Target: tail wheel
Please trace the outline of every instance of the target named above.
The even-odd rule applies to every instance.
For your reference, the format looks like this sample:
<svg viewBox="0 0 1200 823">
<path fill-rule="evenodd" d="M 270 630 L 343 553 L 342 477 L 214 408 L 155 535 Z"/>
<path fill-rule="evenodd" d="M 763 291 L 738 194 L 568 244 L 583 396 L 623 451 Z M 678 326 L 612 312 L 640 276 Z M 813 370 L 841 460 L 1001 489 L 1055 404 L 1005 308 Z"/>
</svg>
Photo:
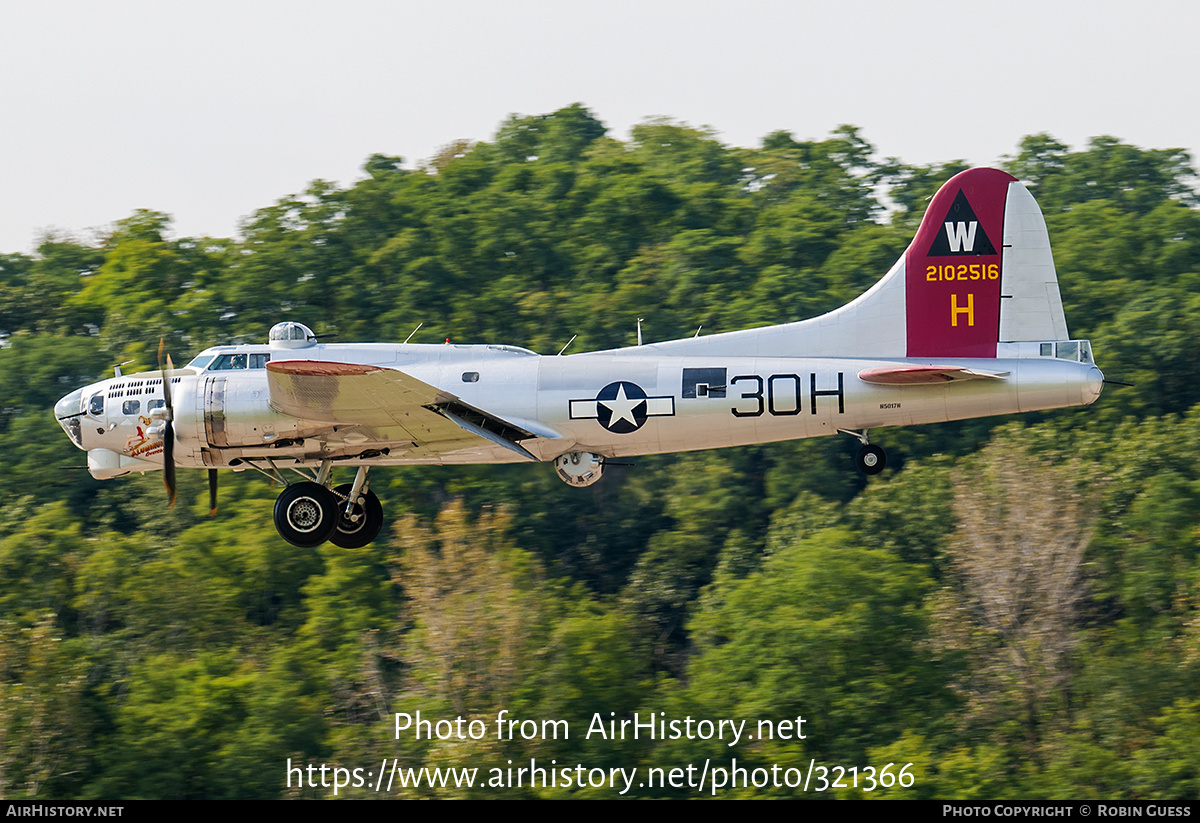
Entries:
<svg viewBox="0 0 1200 823">
<path fill-rule="evenodd" d="M 337 526 L 329 539 L 336 545 L 343 548 L 359 548 L 370 544 L 380 533 L 383 521 L 382 506 L 375 494 L 369 490 L 360 493 L 352 508 L 350 516 L 345 513 L 345 500 L 350 494 L 353 488 L 352 484 L 343 484 L 334 489 L 338 514 Z"/>
<path fill-rule="evenodd" d="M 303 482 L 287 487 L 277 498 L 274 510 L 274 521 L 279 534 L 288 542 L 298 547 L 307 548 L 315 547 L 330 539 L 337 528 L 339 518 L 336 498 L 330 490 L 314 482 Z"/>
<path fill-rule="evenodd" d="M 857 452 L 856 463 L 860 471 L 868 475 L 874 475 L 880 473 L 886 466 L 886 455 L 883 449 L 875 445 L 866 444 Z"/>
</svg>

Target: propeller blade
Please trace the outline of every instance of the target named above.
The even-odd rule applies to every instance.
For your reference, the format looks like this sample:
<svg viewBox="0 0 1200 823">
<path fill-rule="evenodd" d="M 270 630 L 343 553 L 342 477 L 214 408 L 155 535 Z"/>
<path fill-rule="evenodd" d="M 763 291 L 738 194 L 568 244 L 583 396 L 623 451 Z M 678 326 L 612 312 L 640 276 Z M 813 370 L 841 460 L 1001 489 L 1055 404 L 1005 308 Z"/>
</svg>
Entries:
<svg viewBox="0 0 1200 823">
<path fill-rule="evenodd" d="M 177 491 L 175 465 L 173 454 L 174 440 L 173 424 L 169 421 L 165 425 L 163 436 L 164 440 L 164 483 L 169 495 L 169 506 L 173 508 L 175 504 Z"/>
<path fill-rule="evenodd" d="M 169 419 L 173 420 L 173 406 L 170 387 L 171 383 L 169 374 L 173 369 L 172 361 L 169 354 L 166 356 L 166 367 L 163 373 L 163 382 L 165 406 L 170 413 Z"/>
<path fill-rule="evenodd" d="M 210 516 L 215 516 L 217 509 L 217 495 L 218 473 L 216 469 L 208 469 L 209 490 Z"/>
<path fill-rule="evenodd" d="M 166 364 L 163 368 L 164 350 L 164 340 L 160 338 L 159 351 L 159 363 L 162 370 L 162 375 L 165 411 L 163 438 L 164 481 L 169 497 L 169 506 L 173 508 L 175 504 L 177 491 L 175 465 L 173 453 L 174 446 L 173 409 L 170 386 L 170 372 L 174 369 L 169 353 L 165 358 Z"/>
</svg>

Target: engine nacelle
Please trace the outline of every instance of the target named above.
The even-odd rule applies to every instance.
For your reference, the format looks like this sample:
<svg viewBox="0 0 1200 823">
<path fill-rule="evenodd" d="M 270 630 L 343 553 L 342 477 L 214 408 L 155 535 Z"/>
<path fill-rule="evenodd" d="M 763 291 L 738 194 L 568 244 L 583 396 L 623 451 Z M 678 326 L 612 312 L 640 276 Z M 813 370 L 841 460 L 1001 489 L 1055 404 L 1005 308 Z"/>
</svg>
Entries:
<svg viewBox="0 0 1200 823">
<path fill-rule="evenodd" d="M 583 452 L 568 452 L 556 458 L 554 462 L 556 473 L 567 484 L 574 487 L 584 487 L 592 485 L 599 480 L 603 472 L 604 458 L 599 455 Z"/>
</svg>

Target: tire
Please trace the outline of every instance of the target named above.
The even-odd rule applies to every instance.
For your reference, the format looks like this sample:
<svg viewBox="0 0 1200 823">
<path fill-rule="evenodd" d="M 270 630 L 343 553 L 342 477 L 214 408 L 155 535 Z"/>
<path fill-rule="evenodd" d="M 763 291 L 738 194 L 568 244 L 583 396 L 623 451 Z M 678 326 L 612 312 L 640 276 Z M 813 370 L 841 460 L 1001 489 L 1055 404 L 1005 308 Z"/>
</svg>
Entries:
<svg viewBox="0 0 1200 823">
<path fill-rule="evenodd" d="M 353 488 L 352 484 L 343 484 L 334 489 L 338 514 L 337 525 L 329 540 L 341 548 L 360 548 L 369 544 L 377 537 L 381 530 L 383 522 L 382 506 L 376 495 L 371 490 L 361 494 L 353 509 L 357 520 L 344 517 L 345 497 L 348 497 Z"/>
<path fill-rule="evenodd" d="M 331 491 L 316 483 L 302 482 L 288 487 L 278 496 L 274 509 L 274 522 L 280 536 L 293 545 L 303 548 L 315 547 L 327 541 L 336 529 L 338 521 L 336 499 Z"/>
<path fill-rule="evenodd" d="M 857 453 L 856 462 L 858 469 L 865 474 L 872 475 L 880 473 L 886 466 L 886 455 L 883 449 L 877 446 L 868 444 L 863 446 Z"/>
</svg>

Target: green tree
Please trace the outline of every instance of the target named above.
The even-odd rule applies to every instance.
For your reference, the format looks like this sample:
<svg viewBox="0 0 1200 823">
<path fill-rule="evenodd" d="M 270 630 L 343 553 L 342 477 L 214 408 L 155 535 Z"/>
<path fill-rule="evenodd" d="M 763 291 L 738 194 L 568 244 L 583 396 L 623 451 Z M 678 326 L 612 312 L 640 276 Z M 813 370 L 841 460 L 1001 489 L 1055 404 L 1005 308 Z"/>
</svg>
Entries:
<svg viewBox="0 0 1200 823">
<path fill-rule="evenodd" d="M 699 613 L 690 625 L 697 652 L 689 664 L 686 697 L 694 712 L 701 716 L 761 719 L 810 718 L 803 749 L 790 754 L 862 761 L 870 747 L 892 742 L 908 728 L 936 728 L 936 718 L 949 704 L 937 664 L 921 650 L 928 623 L 922 603 L 930 581 L 921 570 L 883 552 L 864 549 L 852 532 L 831 528 L 795 543 L 769 556 L 760 570 L 740 580 L 729 581 L 716 611 Z M 763 757 L 760 743 L 741 753 L 750 758 Z"/>
</svg>

